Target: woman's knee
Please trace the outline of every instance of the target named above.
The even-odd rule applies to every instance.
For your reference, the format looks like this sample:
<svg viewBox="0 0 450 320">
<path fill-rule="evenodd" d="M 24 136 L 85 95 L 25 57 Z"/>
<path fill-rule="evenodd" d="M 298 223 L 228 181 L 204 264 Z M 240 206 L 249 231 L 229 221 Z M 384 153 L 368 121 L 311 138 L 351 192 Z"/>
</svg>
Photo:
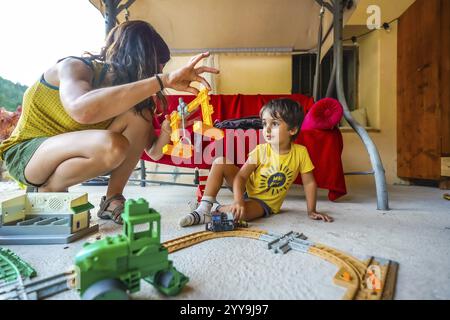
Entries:
<svg viewBox="0 0 450 320">
<path fill-rule="evenodd" d="M 102 160 L 102 161 L 110 170 L 119 165 L 124 161 L 127 156 L 128 151 L 130 147 L 130 143 L 126 137 L 119 133 L 106 130 L 105 131 L 101 139 L 101 146 L 98 151 L 98 155 Z"/>
</svg>

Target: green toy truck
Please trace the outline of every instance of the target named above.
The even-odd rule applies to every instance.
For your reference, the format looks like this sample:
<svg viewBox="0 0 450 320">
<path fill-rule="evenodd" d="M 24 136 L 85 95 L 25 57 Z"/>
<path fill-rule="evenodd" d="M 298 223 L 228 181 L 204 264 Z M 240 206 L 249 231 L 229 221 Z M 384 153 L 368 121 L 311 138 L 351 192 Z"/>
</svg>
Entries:
<svg viewBox="0 0 450 320">
<path fill-rule="evenodd" d="M 177 271 L 168 257 L 168 250 L 160 244 L 160 214 L 149 206 L 148 202 L 144 199 L 126 200 L 123 216 L 123 234 L 112 237 L 107 237 L 92 243 L 86 243 L 83 248 L 75 257 L 75 263 L 77 271 L 76 285 L 83 300 L 95 300 L 104 299 L 109 300 L 128 299 L 128 293 L 134 293 L 140 290 L 140 280 L 143 279 L 164 294 L 171 296 L 176 295 L 181 291 L 188 281 L 188 277 Z"/>
</svg>

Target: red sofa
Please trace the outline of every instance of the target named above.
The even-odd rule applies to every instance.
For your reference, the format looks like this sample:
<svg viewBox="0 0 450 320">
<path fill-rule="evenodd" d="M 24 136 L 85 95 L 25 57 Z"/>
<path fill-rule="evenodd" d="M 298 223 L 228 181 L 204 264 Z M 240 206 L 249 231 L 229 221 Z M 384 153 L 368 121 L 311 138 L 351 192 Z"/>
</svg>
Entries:
<svg viewBox="0 0 450 320">
<path fill-rule="evenodd" d="M 315 166 L 314 174 L 318 187 L 329 191 L 328 196 L 329 200 L 333 201 L 346 194 L 346 188 L 341 158 L 343 147 L 343 140 L 340 130 L 336 128 L 331 130 L 315 130 L 301 131 L 295 143 L 305 145 Z M 237 165 L 242 164 L 250 150 L 254 148 L 254 145 L 250 146 L 248 142 L 243 136 L 243 131 L 230 134 L 229 130 L 222 141 L 201 141 L 197 135 L 192 134 L 192 128 L 187 128 L 190 134 L 190 138 L 195 146 L 194 156 L 187 160 L 177 159 L 173 162 L 171 156 L 165 156 L 157 162 L 159 163 L 184 167 L 205 169 L 209 168 L 214 156 L 223 155 L 234 160 Z M 276 98 L 287 97 L 299 102 L 303 106 L 305 113 L 311 108 L 314 102 L 312 98 L 300 94 L 286 95 L 211 95 L 210 103 L 214 108 L 213 120 L 219 121 L 258 115 L 262 106 L 269 101 Z M 194 95 L 173 95 L 168 97 L 168 109 L 169 113 L 177 108 L 179 97 L 183 98 L 184 102 L 189 103 L 194 99 Z M 223 150 L 223 154 L 212 153 L 212 157 L 202 157 L 202 152 L 208 154 L 208 150 L 213 150 L 215 146 L 217 150 Z M 154 118 L 154 127 L 158 128 L 164 117 Z M 141 159 L 154 162 L 144 153 Z M 200 109 L 191 118 L 200 117 Z M 295 183 L 301 183 L 300 175 Z M 257 141 L 262 142 L 262 137 Z"/>
</svg>

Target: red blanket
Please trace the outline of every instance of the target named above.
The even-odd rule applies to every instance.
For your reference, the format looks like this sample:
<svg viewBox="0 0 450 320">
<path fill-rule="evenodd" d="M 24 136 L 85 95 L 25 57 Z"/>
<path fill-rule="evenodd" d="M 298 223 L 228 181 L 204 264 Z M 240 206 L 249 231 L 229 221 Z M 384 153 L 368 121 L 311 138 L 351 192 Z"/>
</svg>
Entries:
<svg viewBox="0 0 450 320">
<path fill-rule="evenodd" d="M 318 130 L 302 131 L 295 142 L 306 147 L 315 166 L 314 174 L 318 187 L 329 190 L 328 197 L 332 201 L 346 194 L 346 189 L 341 158 L 343 143 L 341 132 L 337 129 L 331 130 Z M 212 160 L 217 156 L 225 156 L 234 160 L 237 165 L 242 165 L 248 153 L 255 147 L 254 143 L 250 144 L 248 139 L 244 138 L 245 133 L 241 130 L 231 131 L 227 130 L 224 140 L 211 142 L 206 138 L 192 134 L 192 128 L 186 128 L 191 133 L 189 137 L 195 146 L 194 156 L 190 159 L 176 159 L 172 160 L 170 156 L 165 156 L 157 162 L 162 164 L 175 165 L 185 167 L 206 169 L 210 167 Z M 258 115 L 262 106 L 269 101 L 276 98 L 287 97 L 299 102 L 307 112 L 313 104 L 313 98 L 298 94 L 290 95 L 239 95 L 211 95 L 210 103 L 214 108 L 213 120 L 224 120 Z M 178 107 L 178 100 L 181 96 L 186 104 L 194 99 L 194 95 L 173 95 L 168 97 L 169 106 L 167 111 L 171 112 Z M 162 115 L 159 119 L 154 119 L 154 127 L 158 128 L 163 119 Z M 153 162 L 144 152 L 142 159 Z M 200 117 L 200 108 L 191 118 Z M 300 175 L 295 183 L 301 183 Z M 258 143 L 264 141 L 259 135 Z"/>
</svg>

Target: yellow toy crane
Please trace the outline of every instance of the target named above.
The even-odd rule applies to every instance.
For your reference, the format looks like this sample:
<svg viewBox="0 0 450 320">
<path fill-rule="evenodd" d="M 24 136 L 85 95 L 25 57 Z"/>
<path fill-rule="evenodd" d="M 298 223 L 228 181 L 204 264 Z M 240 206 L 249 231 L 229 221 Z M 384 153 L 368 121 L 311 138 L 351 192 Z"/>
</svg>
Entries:
<svg viewBox="0 0 450 320">
<path fill-rule="evenodd" d="M 185 136 L 185 119 L 191 114 L 197 110 L 199 106 L 201 107 L 202 117 L 202 121 L 194 121 L 193 131 L 196 133 L 216 140 L 223 139 L 224 135 L 223 130 L 213 127 L 212 117 L 211 116 L 214 112 L 213 106 L 209 103 L 211 98 L 208 94 L 208 90 L 206 88 L 201 90 L 195 99 L 187 105 L 186 105 L 181 97 L 179 100 L 177 111 L 173 111 L 170 115 L 170 125 L 172 130 L 171 137 L 172 144 L 168 144 L 163 147 L 163 153 L 169 155 L 184 158 L 188 158 L 192 157 L 192 151 L 193 147 L 190 139 Z M 183 143 L 183 141 L 187 141 L 189 143 Z M 180 133 L 180 129 L 182 129 L 181 135 Z"/>
</svg>

